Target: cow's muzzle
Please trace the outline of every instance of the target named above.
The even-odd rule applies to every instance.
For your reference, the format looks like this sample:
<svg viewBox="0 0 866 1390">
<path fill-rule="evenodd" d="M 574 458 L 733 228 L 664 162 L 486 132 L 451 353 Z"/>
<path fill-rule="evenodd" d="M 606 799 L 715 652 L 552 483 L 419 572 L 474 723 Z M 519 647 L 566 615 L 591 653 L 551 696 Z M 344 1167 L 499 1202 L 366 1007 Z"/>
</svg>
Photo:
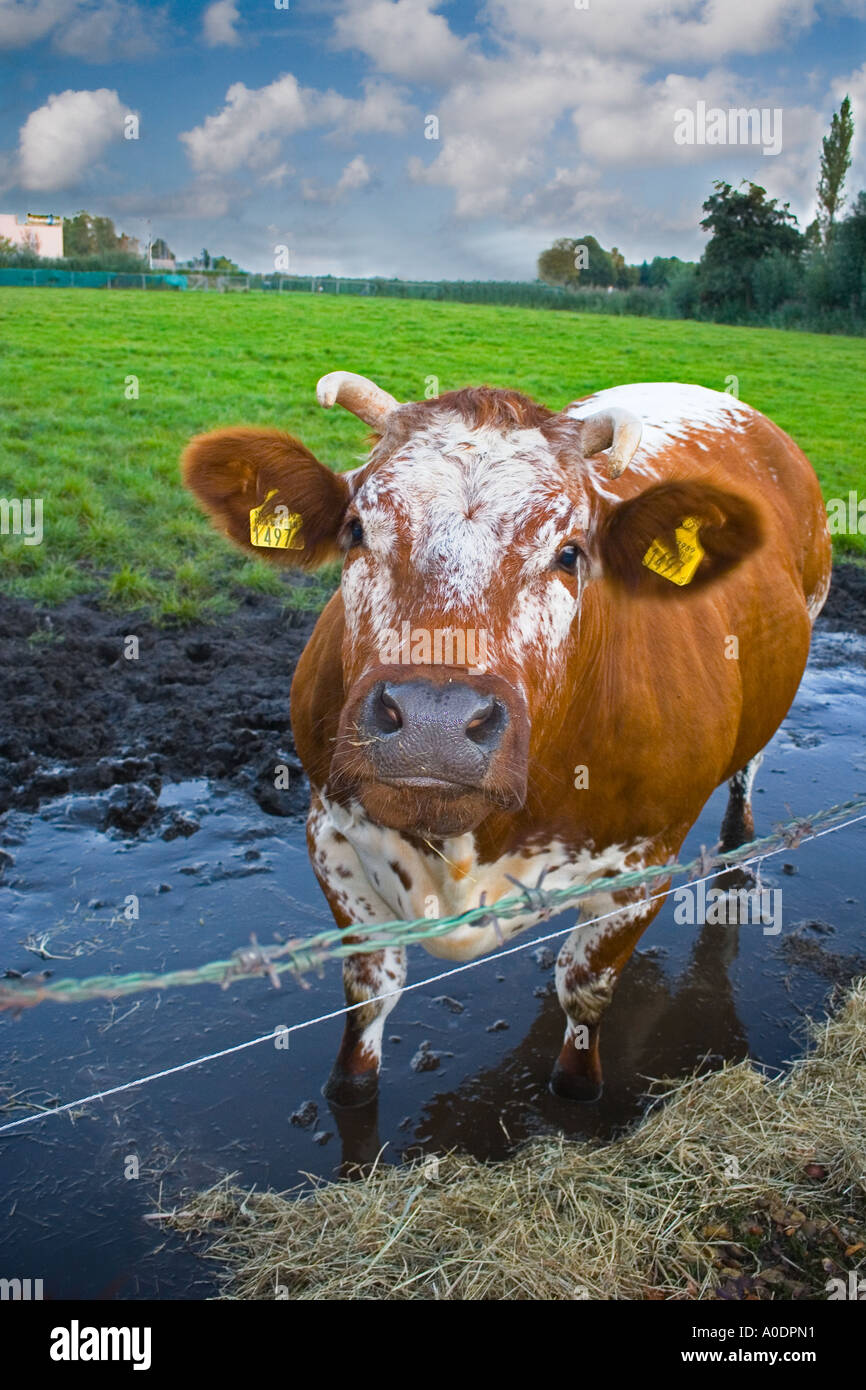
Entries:
<svg viewBox="0 0 866 1390">
<path fill-rule="evenodd" d="M 465 670 L 437 667 L 396 679 L 392 667 L 372 672 L 351 692 L 341 723 L 332 770 L 336 781 L 354 788 L 372 819 L 391 828 L 441 837 L 471 830 L 495 808 L 514 809 L 522 805 L 526 793 L 528 729 L 525 701 L 511 685 L 491 673 L 470 676 Z"/>
</svg>

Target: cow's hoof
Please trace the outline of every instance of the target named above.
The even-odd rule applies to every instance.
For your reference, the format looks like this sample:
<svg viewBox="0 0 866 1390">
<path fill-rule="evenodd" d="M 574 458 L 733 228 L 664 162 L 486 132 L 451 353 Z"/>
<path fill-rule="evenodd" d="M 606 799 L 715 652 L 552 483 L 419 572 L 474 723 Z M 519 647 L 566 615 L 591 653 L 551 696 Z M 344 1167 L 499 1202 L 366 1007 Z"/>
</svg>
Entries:
<svg viewBox="0 0 866 1390">
<path fill-rule="evenodd" d="M 322 1089 L 322 1094 L 330 1104 L 343 1108 L 358 1108 L 375 1101 L 378 1095 L 378 1073 L 373 1070 L 354 1074 L 335 1068 Z"/>
<path fill-rule="evenodd" d="M 596 1102 L 601 1098 L 603 1091 L 603 1082 L 598 1079 L 581 1075 L 567 1070 L 557 1063 L 554 1068 L 550 1083 L 550 1090 L 556 1096 L 573 1102 L 587 1104 Z"/>
</svg>

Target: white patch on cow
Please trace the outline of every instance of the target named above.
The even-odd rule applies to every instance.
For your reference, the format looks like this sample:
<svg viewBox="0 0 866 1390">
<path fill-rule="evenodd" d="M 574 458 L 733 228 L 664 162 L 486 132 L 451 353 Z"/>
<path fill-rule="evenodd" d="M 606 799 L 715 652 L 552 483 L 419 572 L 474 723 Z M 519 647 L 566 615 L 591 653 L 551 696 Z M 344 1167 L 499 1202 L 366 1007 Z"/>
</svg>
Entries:
<svg viewBox="0 0 866 1390">
<path fill-rule="evenodd" d="M 807 607 L 808 616 L 813 624 L 821 612 L 828 597 L 831 585 L 831 571 L 828 566 L 826 574 L 808 600 Z"/>
<path fill-rule="evenodd" d="M 642 899 L 625 906 L 616 903 L 611 893 L 599 892 L 581 900 L 580 916 L 583 920 L 568 937 L 559 951 L 555 975 L 558 998 L 568 1020 L 565 1037 L 569 1039 L 578 1025 L 598 1023 L 609 1002 L 618 977 L 616 972 L 608 967 L 595 972 L 590 959 L 597 955 L 602 944 L 614 938 L 626 928 L 631 929 L 635 920 L 654 911 L 654 905 Z M 651 861 L 649 857 L 641 858 L 642 865 Z M 602 953 L 609 958 L 614 952 L 608 951 Z M 591 921 L 601 917 L 603 921 Z"/>
<path fill-rule="evenodd" d="M 373 998 L 379 999 L 374 1018 L 359 1031 L 355 1047 L 356 1054 L 364 1054 L 367 1062 L 374 1059 L 377 1069 L 381 1062 L 384 1025 L 388 1016 L 399 1001 L 406 980 L 407 968 L 405 948 L 386 947 L 379 953 L 360 954 L 346 958 L 344 962 L 343 976 L 347 1005 L 365 1003 Z"/>
<path fill-rule="evenodd" d="M 366 619 L 367 629 L 374 641 L 378 639 L 392 626 L 392 614 L 395 608 L 394 587 L 390 568 L 378 562 L 370 554 L 362 554 L 344 567 L 341 583 L 347 633 L 351 640 L 357 636 L 362 620 Z"/>
<path fill-rule="evenodd" d="M 629 465 L 629 470 L 651 477 L 657 476 L 652 461 L 673 444 L 691 441 L 708 450 L 708 442 L 695 439 L 695 432 L 716 431 L 727 433 L 745 428 L 758 415 L 754 409 L 730 394 L 690 384 L 662 382 L 629 384 L 606 389 L 569 408 L 568 415 L 580 420 L 607 407 L 618 406 L 629 410 L 641 419 L 643 427 L 640 445 Z"/>
<path fill-rule="evenodd" d="M 311 845 L 311 857 L 315 871 L 327 884 L 333 899 L 352 921 L 360 924 L 387 921 L 394 915 L 391 908 L 373 888 L 368 879 L 361 871 L 357 854 L 352 845 L 342 838 L 337 831 L 331 807 L 323 796 L 313 791 L 307 824 Z"/>
<path fill-rule="evenodd" d="M 567 985 L 560 985 L 560 973 L 557 967 L 557 994 L 567 1018 L 565 1043 L 574 1038 L 577 1028 L 583 1025 L 592 1025 L 598 1023 L 611 1001 L 618 977 L 614 968 L 606 967 L 584 981 Z"/>
<path fill-rule="evenodd" d="M 379 501 L 376 505 L 368 505 L 364 507 L 363 524 L 365 545 L 372 551 L 387 554 L 393 550 L 398 541 L 399 531 L 398 519 L 394 511 Z"/>
<path fill-rule="evenodd" d="M 362 462 L 352 469 L 341 471 L 340 476 L 349 484 L 349 496 L 353 496 L 357 488 L 360 475 L 368 465 L 370 459 L 364 458 Z"/>
<path fill-rule="evenodd" d="M 583 503 L 576 506 L 568 496 L 564 495 L 553 505 L 548 501 L 545 515 L 530 538 L 516 544 L 514 550 L 521 560 L 524 574 L 527 578 L 548 573 L 562 544 L 571 534 L 586 530 L 590 520 L 589 504 Z"/>
<path fill-rule="evenodd" d="M 730 788 L 738 792 L 746 804 L 751 803 L 755 779 L 764 758 L 764 752 L 760 751 L 739 771 L 730 779 Z"/>
<path fill-rule="evenodd" d="M 401 452 L 382 465 L 358 491 L 355 502 L 364 525 L 368 506 L 393 504 L 405 519 L 412 567 L 432 580 L 431 600 L 441 607 L 478 611 L 505 552 L 513 543 L 515 528 L 536 505 L 549 510 L 551 488 L 562 475 L 547 442 L 538 429 L 516 429 L 506 432 L 493 427 L 470 430 L 459 414 L 449 411 L 415 434 Z M 391 610 L 392 626 L 400 615 Z M 563 515 L 569 509 L 564 498 Z"/>
<path fill-rule="evenodd" d="M 579 570 L 577 597 L 555 575 L 543 578 L 520 590 L 517 595 L 505 640 L 505 647 L 520 667 L 531 651 L 543 653 L 547 664 L 535 674 L 546 681 L 557 678 L 566 650 L 572 626 L 581 608 L 583 566 Z"/>
<path fill-rule="evenodd" d="M 539 429 L 470 429 L 457 413 L 449 412 L 415 434 L 400 452 L 385 461 L 356 492 L 355 505 L 364 528 L 367 554 L 346 566 L 343 591 L 350 637 L 358 631 L 363 617 L 375 636 L 416 618 L 402 608 L 400 589 L 382 579 L 393 557 L 398 535 L 408 541 L 413 570 L 429 579 L 430 607 L 454 614 L 454 624 L 484 627 L 490 596 L 504 556 L 515 556 L 522 562 L 524 587 L 518 589 L 514 611 L 502 639 L 504 648 L 520 662 L 530 649 L 547 653 L 552 667 L 557 666 L 579 606 L 566 586 L 549 573 L 559 548 L 589 522 L 589 508 L 563 492 L 561 467 Z M 529 538 L 517 539 L 516 531 L 532 515 L 538 515 L 538 528 Z M 486 633 L 488 666 L 495 668 L 498 655 L 493 631 Z M 389 513 L 398 523 L 390 531 L 382 518 Z"/>
<path fill-rule="evenodd" d="M 356 802 L 346 809 L 320 793 L 314 795 L 309 824 L 315 866 L 353 922 L 412 920 L 424 917 L 431 898 L 437 900 L 439 917 L 457 916 L 479 906 L 482 893 L 486 906 L 518 891 L 507 875 L 533 887 L 544 869 L 544 889 L 565 888 L 650 863 L 650 844 L 643 840 L 628 846 L 613 845 L 599 852 L 586 848 L 575 850 L 558 841 L 531 847 L 481 865 L 472 833 L 446 840 L 439 846 L 418 850 L 399 832 L 373 823 Z M 423 943 L 428 953 L 439 958 L 463 961 L 484 955 L 537 921 L 537 913 L 529 910 L 500 923 L 501 937 L 493 923 L 467 924 Z M 583 905 L 582 916 L 592 915 L 588 906 L 602 896 L 595 895 Z"/>
</svg>

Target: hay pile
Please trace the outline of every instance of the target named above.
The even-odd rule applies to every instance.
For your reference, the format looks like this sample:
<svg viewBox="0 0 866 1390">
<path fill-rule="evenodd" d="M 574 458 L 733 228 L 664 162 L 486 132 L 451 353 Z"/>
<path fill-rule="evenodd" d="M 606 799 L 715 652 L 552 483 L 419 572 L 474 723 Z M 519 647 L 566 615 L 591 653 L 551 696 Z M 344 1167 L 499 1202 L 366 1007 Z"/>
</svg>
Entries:
<svg viewBox="0 0 866 1390">
<path fill-rule="evenodd" d="M 826 1278 L 864 1263 L 860 1234 L 866 1224 L 866 978 L 853 986 L 838 1014 L 813 1030 L 815 1048 L 780 1078 L 767 1080 L 746 1061 L 672 1086 L 631 1134 L 605 1145 L 549 1139 L 531 1141 L 510 1161 L 487 1165 L 458 1154 L 398 1167 L 381 1166 L 360 1182 L 322 1183 L 312 1192 L 244 1194 L 226 1180 L 172 1213 L 170 1223 L 180 1230 L 208 1235 L 207 1255 L 227 1267 L 225 1295 L 236 1298 L 273 1298 L 279 1284 L 297 1299 L 524 1299 L 715 1297 L 823 1297 Z"/>
</svg>

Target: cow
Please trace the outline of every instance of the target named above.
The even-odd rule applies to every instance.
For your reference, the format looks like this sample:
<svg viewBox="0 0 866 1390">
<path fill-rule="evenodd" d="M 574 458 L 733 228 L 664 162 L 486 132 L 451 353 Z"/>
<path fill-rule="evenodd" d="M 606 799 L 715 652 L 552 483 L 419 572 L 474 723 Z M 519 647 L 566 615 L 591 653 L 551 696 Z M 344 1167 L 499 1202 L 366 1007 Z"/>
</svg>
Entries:
<svg viewBox="0 0 866 1390">
<path fill-rule="evenodd" d="M 223 533 L 249 553 L 308 568 L 341 559 L 341 585 L 325 607 L 298 664 L 290 692 L 295 747 L 311 784 L 308 853 L 336 921 L 354 943 L 376 922 L 458 915 L 537 885 L 559 890 L 646 866 L 671 864 L 711 792 L 729 782 L 720 844 L 729 849 L 754 837 L 750 794 L 759 757 L 793 702 L 830 581 L 831 549 L 820 485 L 806 456 L 778 426 L 736 397 L 694 385 L 661 382 L 613 386 L 554 411 L 513 390 L 478 386 L 402 404 L 371 380 L 340 370 L 318 382 L 319 404 L 345 406 L 374 432 L 368 458 L 349 472 L 335 472 L 290 434 L 256 427 L 227 428 L 192 439 L 183 456 L 183 479 Z M 590 894 L 558 955 L 555 983 L 567 1026 L 550 1085 L 561 1098 L 592 1102 L 602 1094 L 599 1024 L 635 945 L 662 903 L 640 888 Z M 406 980 L 405 950 L 388 946 L 344 960 L 345 1033 L 324 1093 L 337 1107 L 364 1104 L 377 1095 L 384 1023 Z M 522 915 L 497 921 L 494 914 L 423 942 L 433 956 L 465 963 L 490 952 L 538 919 L 538 900 L 527 890 Z"/>
</svg>

